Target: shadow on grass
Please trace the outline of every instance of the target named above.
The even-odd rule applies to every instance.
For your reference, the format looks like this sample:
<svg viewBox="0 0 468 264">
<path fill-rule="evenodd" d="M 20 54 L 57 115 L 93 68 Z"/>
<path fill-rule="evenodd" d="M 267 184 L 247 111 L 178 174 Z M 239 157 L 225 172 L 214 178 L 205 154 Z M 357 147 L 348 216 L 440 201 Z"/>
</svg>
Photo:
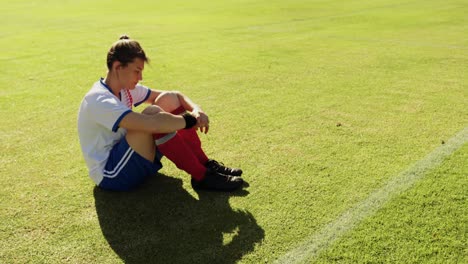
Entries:
<svg viewBox="0 0 468 264">
<path fill-rule="evenodd" d="M 230 196 L 244 196 L 249 193 L 244 190 L 235 193 L 199 192 L 199 200 L 195 198 L 182 188 L 182 180 L 160 174 L 150 180 L 141 188 L 135 191 L 123 193 L 104 191 L 98 188 L 94 189 L 95 204 L 100 225 L 103 233 L 109 244 L 125 263 L 235 263 L 249 252 L 253 251 L 255 244 L 260 243 L 264 236 L 264 230 L 257 224 L 253 215 L 246 211 L 232 209 L 228 201 Z"/>
</svg>

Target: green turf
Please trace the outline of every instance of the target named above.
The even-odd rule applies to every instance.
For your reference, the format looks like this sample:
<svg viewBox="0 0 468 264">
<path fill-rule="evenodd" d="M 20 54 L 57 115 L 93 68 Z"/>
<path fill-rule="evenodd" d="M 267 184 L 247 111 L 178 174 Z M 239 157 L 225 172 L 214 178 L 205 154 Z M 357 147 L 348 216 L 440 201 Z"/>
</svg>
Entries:
<svg viewBox="0 0 468 264">
<path fill-rule="evenodd" d="M 420 159 L 468 125 L 467 97 L 468 93 L 468 6 L 465 1 L 389 1 L 168 1 L 164 3 L 153 1 L 52 1 L 11 1 L 1 4 L 0 45 L 1 50 L 0 95 L 0 262 L 11 263 L 114 263 L 165 262 L 270 263 L 284 254 Z M 76 129 L 76 117 L 81 98 L 96 80 L 105 74 L 105 53 L 122 32 L 138 39 L 152 60 L 144 73 L 144 84 L 157 89 L 177 89 L 188 95 L 209 114 L 212 124 L 209 135 L 201 135 L 207 154 L 228 164 L 242 167 L 250 187 L 232 196 L 221 194 L 197 194 L 191 189 L 188 176 L 166 161 L 162 172 L 139 190 L 128 194 L 107 193 L 94 189 L 80 152 Z M 368 262 L 454 262 L 466 260 L 466 145 L 408 192 L 392 201 L 321 255 L 317 261 Z"/>
<path fill-rule="evenodd" d="M 377 261 L 387 263 L 466 263 L 468 259 L 466 253 L 466 225 L 468 221 L 468 211 L 466 207 L 466 197 L 468 168 L 458 165 L 466 163 L 468 150 L 466 145 L 462 150 L 451 157 L 441 166 L 428 175 L 411 190 L 390 202 L 375 215 L 365 221 L 354 231 L 345 236 L 340 243 L 322 255 L 317 262 L 341 262 L 345 263 L 366 262 L 373 262 Z"/>
</svg>

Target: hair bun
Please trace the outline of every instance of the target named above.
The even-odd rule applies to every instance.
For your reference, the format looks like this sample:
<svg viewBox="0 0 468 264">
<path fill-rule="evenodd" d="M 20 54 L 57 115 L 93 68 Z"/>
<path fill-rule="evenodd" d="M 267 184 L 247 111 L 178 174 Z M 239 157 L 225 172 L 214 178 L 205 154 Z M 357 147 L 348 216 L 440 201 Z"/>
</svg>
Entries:
<svg viewBox="0 0 468 264">
<path fill-rule="evenodd" d="M 130 39 L 130 37 L 128 35 L 124 34 L 125 35 L 121 35 L 119 39 L 119 40 Z"/>
</svg>

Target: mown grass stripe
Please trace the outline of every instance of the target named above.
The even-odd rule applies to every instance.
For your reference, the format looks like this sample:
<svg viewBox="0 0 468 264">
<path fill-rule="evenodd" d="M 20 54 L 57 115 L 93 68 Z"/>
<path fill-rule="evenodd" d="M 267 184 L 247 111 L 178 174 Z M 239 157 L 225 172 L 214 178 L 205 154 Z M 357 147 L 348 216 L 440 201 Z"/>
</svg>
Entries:
<svg viewBox="0 0 468 264">
<path fill-rule="evenodd" d="M 463 129 L 445 143 L 437 148 L 423 159 L 417 162 L 412 166 L 387 182 L 384 186 L 371 193 L 368 198 L 348 210 L 335 220 L 327 225 L 321 230 L 307 239 L 298 246 L 281 257 L 274 263 L 300 263 L 317 257 L 319 253 L 326 249 L 346 233 L 351 230 L 363 220 L 373 214 L 393 197 L 394 197 L 409 189 L 414 183 L 423 178 L 426 173 L 432 169 L 440 165 L 446 157 L 452 154 L 468 141 L 468 126 Z"/>
</svg>

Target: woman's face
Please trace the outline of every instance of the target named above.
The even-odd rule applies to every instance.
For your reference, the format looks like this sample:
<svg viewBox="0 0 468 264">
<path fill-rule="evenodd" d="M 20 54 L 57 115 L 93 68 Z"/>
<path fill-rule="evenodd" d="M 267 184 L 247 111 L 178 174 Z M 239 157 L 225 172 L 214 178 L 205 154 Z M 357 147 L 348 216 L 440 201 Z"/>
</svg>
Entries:
<svg viewBox="0 0 468 264">
<path fill-rule="evenodd" d="M 144 62 L 143 60 L 139 58 L 135 58 L 133 62 L 127 64 L 127 66 L 121 66 L 117 68 L 117 71 L 119 79 L 123 88 L 128 89 L 134 89 L 138 82 L 142 80 L 142 72 L 144 69 Z"/>
</svg>

